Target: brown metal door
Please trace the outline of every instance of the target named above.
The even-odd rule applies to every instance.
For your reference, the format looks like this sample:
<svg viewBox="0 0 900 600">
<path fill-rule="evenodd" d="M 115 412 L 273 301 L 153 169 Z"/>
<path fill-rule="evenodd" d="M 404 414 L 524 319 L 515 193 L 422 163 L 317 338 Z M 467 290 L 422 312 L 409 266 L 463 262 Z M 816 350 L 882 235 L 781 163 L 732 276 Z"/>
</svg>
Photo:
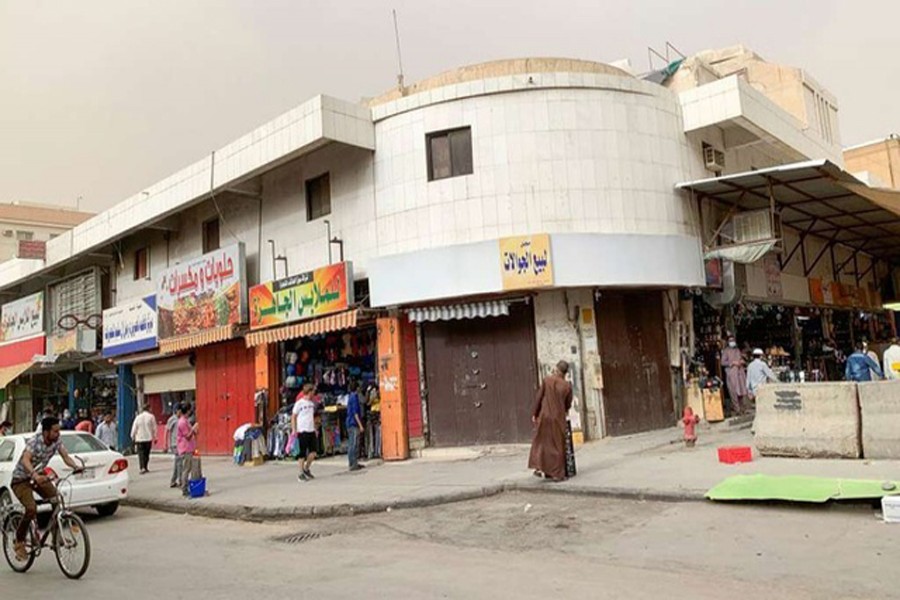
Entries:
<svg viewBox="0 0 900 600">
<path fill-rule="evenodd" d="M 674 411 L 661 292 L 644 291 L 638 292 L 603 291 L 597 305 L 597 324 L 602 365 L 604 410 L 608 434 L 621 435 L 662 428 L 674 424 Z"/>
<path fill-rule="evenodd" d="M 516 304 L 510 306 L 511 315 L 504 317 L 429 323 L 423 327 L 426 378 L 428 397 L 430 440 L 436 446 L 480 445 L 498 443 L 515 443 L 529 441 L 531 436 L 530 411 L 537 381 L 533 313 L 530 305 Z"/>
</svg>

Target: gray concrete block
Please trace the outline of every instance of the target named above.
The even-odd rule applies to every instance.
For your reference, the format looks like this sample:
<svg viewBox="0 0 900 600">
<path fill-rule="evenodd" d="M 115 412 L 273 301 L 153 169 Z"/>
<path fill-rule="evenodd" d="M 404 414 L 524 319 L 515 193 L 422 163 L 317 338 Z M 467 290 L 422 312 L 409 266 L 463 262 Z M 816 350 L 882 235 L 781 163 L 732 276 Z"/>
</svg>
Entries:
<svg viewBox="0 0 900 600">
<path fill-rule="evenodd" d="M 860 447 L 860 415 L 856 384 L 844 382 L 823 383 L 772 384 L 762 386 L 756 402 L 756 417 L 754 422 L 755 444 L 760 453 L 765 456 L 859 458 L 861 454 Z"/>
<path fill-rule="evenodd" d="M 866 458 L 879 459 L 900 459 L 900 381 L 878 381 L 858 384 L 862 423 L 862 442 L 863 454 Z"/>
</svg>

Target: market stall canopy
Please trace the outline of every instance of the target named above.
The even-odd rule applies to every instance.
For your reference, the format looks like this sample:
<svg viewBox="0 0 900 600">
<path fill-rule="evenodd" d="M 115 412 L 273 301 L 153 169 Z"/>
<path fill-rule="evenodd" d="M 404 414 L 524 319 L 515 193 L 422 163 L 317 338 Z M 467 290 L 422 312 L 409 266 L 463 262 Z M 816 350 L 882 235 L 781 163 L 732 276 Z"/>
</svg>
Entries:
<svg viewBox="0 0 900 600">
<path fill-rule="evenodd" d="M 160 353 L 165 354 L 176 354 L 194 348 L 224 341 L 232 338 L 234 333 L 234 325 L 225 325 L 214 328 L 201 331 L 188 335 L 160 340 L 159 345 Z"/>
<path fill-rule="evenodd" d="M 268 344 L 337 331 L 356 328 L 360 312 L 358 309 L 333 314 L 323 317 L 280 327 L 253 332 L 246 335 L 245 340 L 248 348 L 264 344 Z"/>
<path fill-rule="evenodd" d="M 30 368 L 34 362 L 31 361 L 0 368 L 0 389 L 4 389 L 20 375 Z"/>
<path fill-rule="evenodd" d="M 677 184 L 676 188 L 688 191 L 698 197 L 712 199 L 741 211 L 767 209 L 773 204 L 780 215 L 782 224 L 806 233 L 815 235 L 890 262 L 900 259 L 900 191 L 870 187 L 828 160 L 816 160 Z"/>
</svg>

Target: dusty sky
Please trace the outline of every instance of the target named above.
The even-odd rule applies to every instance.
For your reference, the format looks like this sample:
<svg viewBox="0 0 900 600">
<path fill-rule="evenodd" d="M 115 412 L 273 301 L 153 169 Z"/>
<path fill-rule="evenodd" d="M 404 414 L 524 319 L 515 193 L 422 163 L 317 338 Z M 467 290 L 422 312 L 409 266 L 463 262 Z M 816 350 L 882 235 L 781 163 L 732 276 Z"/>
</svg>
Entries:
<svg viewBox="0 0 900 600">
<path fill-rule="evenodd" d="M 399 11 L 404 66 L 408 83 L 458 65 L 500 58 L 526 56 L 563 56 L 608 61 L 629 57 L 637 70 L 647 70 L 647 45 L 661 50 L 667 40 L 687 54 L 742 42 L 772 61 L 804 67 L 838 97 L 843 141 L 849 145 L 900 131 L 900 65 L 896 27 L 900 19 L 898 0 L 578 0 L 570 1 L 502 0 L 80 0 L 0 0 L 0 201 L 23 200 L 73 205 L 80 196 L 82 209 L 101 210 L 173 172 L 315 94 L 326 93 L 353 101 L 380 93 L 395 85 L 397 65 L 390 8 Z"/>
</svg>

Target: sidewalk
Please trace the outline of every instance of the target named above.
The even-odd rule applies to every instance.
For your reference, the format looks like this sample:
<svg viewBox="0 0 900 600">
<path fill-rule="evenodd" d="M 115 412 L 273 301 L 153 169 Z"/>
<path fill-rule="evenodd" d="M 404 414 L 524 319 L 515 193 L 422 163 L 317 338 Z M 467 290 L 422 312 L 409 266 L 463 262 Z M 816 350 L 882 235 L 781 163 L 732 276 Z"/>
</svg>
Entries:
<svg viewBox="0 0 900 600">
<path fill-rule="evenodd" d="M 131 460 L 131 484 L 126 504 L 164 511 L 234 519 L 259 520 L 339 516 L 434 505 L 494 495 L 504 491 L 523 490 L 681 501 L 702 501 L 707 490 L 732 474 L 801 475 L 866 479 L 897 479 L 900 474 L 900 461 L 818 460 L 754 457 L 754 462 L 731 466 L 718 463 L 716 448 L 726 445 L 753 445 L 750 430 L 700 429 L 697 447 L 689 449 L 680 444 L 681 430 L 671 429 L 589 443 L 576 450 L 578 476 L 564 483 L 554 483 L 535 478 L 526 468 L 528 447 L 520 446 L 478 450 L 435 450 L 418 459 L 393 463 L 372 462 L 366 470 L 348 473 L 345 456 L 316 461 L 314 482 L 298 483 L 296 462 L 270 462 L 258 467 L 236 467 L 228 457 L 205 457 L 202 464 L 209 495 L 202 499 L 182 499 L 180 490 L 168 488 L 173 458 L 169 455 L 152 455 L 149 474 L 137 475 L 136 460 Z"/>
</svg>

